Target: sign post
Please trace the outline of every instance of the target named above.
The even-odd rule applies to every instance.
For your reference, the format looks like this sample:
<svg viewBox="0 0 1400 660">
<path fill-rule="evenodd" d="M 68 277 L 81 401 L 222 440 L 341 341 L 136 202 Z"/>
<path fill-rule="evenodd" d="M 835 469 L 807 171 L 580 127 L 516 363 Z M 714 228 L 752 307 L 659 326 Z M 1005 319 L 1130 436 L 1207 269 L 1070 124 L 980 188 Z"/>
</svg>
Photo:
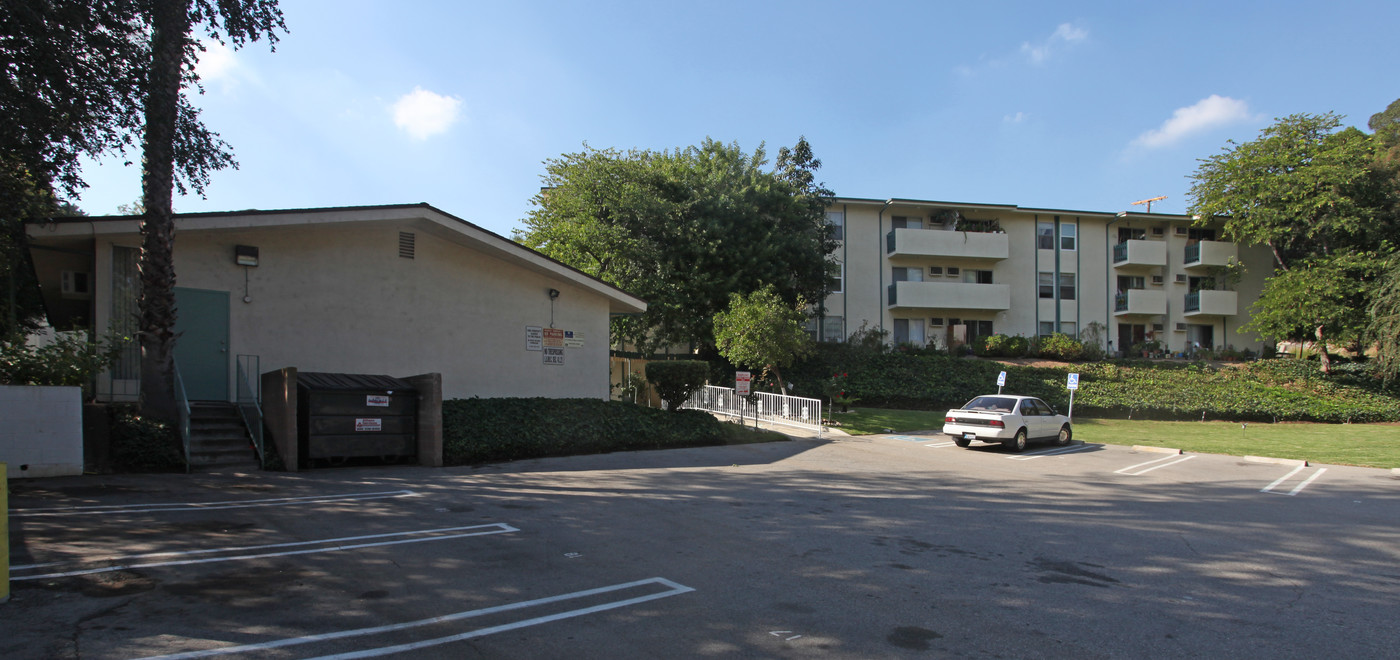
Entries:
<svg viewBox="0 0 1400 660">
<path fill-rule="evenodd" d="M 1079 373 L 1068 373 L 1067 388 L 1070 392 L 1069 405 L 1067 416 L 1072 423 L 1072 417 L 1074 393 L 1079 387 Z"/>
<path fill-rule="evenodd" d="M 751 372 L 745 371 L 738 371 L 736 374 L 735 387 L 736 397 L 740 398 L 739 405 L 741 428 L 744 424 L 744 402 L 750 394 L 751 376 Z"/>
<path fill-rule="evenodd" d="M 999 374 L 997 381 L 998 390 L 998 394 L 1001 394 L 1006 381 L 1006 372 L 1002 370 Z"/>
</svg>

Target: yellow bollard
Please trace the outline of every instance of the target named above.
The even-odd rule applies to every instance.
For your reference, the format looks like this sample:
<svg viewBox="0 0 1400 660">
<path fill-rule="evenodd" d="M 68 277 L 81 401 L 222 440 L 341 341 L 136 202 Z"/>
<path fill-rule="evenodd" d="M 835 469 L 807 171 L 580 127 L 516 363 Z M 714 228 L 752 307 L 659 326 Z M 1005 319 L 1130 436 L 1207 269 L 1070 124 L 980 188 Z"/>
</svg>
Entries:
<svg viewBox="0 0 1400 660">
<path fill-rule="evenodd" d="M 8 505 L 7 464 L 0 461 L 0 603 L 7 602 L 10 596 L 9 559 Z"/>
</svg>

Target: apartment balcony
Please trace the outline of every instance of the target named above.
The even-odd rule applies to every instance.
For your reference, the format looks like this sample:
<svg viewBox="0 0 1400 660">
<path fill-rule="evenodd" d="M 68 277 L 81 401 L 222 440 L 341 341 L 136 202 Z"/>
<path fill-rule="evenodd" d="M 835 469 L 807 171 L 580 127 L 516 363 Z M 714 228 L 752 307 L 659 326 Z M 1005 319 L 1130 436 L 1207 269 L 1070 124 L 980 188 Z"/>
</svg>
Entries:
<svg viewBox="0 0 1400 660">
<path fill-rule="evenodd" d="M 1167 302 L 1165 292 L 1160 290 L 1131 289 L 1115 295 L 1115 305 L 1114 312 L 1116 316 L 1166 315 Z"/>
<path fill-rule="evenodd" d="M 1166 250 L 1166 241 L 1159 241 L 1133 239 L 1113 246 L 1113 264 L 1115 268 L 1123 269 L 1140 267 L 1144 268 L 1157 267 L 1163 267 L 1167 265 Z"/>
<path fill-rule="evenodd" d="M 933 229 L 895 229 L 886 234 L 887 254 L 891 257 L 906 256 L 952 258 L 976 260 L 1003 260 L 1009 258 L 1009 241 L 1006 233 L 967 232 Z"/>
<path fill-rule="evenodd" d="M 1185 248 L 1183 264 L 1186 269 L 1200 269 L 1226 266 L 1237 259 L 1237 247 L 1235 243 L 1215 241 L 1200 241 L 1195 243 L 1188 244 Z"/>
<path fill-rule="evenodd" d="M 995 311 L 1009 310 L 1010 306 L 1010 284 L 985 284 L 954 282 L 929 282 L 903 281 L 891 283 L 888 287 L 888 308 L 895 309 L 990 310 Z"/>
<path fill-rule="evenodd" d="M 1238 312 L 1238 302 L 1237 293 L 1233 291 L 1204 290 L 1186 294 L 1182 313 L 1187 317 L 1200 316 L 1235 316 Z"/>
</svg>

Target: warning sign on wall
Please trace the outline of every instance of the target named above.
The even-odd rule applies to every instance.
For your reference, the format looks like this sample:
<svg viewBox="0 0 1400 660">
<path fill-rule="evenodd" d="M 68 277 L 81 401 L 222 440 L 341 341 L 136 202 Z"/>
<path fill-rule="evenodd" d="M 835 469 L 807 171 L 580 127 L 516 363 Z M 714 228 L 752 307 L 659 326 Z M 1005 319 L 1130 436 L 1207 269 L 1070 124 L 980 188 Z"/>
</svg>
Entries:
<svg viewBox="0 0 1400 660">
<path fill-rule="evenodd" d="M 355 432 L 377 432 L 382 431 L 382 418 L 355 418 Z"/>
<path fill-rule="evenodd" d="M 542 330 L 543 336 L 543 347 L 558 347 L 562 348 L 564 345 L 564 330 L 552 328 L 545 328 Z"/>
<path fill-rule="evenodd" d="M 561 347 L 555 347 L 545 346 L 543 349 L 543 364 L 557 366 L 564 364 L 565 356 L 565 350 Z"/>
<path fill-rule="evenodd" d="M 542 326 L 526 326 L 526 350 L 533 351 L 541 351 L 543 344 Z"/>
</svg>

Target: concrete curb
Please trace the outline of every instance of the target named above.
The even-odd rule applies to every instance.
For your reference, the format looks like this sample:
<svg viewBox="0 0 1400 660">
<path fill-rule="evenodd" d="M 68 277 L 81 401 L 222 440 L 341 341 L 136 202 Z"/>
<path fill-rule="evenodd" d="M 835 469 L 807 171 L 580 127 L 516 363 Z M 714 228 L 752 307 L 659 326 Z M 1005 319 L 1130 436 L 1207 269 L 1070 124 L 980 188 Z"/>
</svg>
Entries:
<svg viewBox="0 0 1400 660">
<path fill-rule="evenodd" d="M 1392 474 L 1397 475 L 1395 476 L 1400 476 L 1400 468 L 1392 468 L 1391 470 Z"/>
<path fill-rule="evenodd" d="M 1262 463 L 1284 465 L 1302 466 L 1305 467 L 1309 465 L 1307 460 L 1299 459 L 1290 459 L 1255 456 L 1247 456 L 1243 457 L 1244 461 L 1254 463 Z"/>
<path fill-rule="evenodd" d="M 1184 453 L 1181 449 L 1177 448 L 1160 447 L 1152 446 L 1135 445 L 1131 448 L 1134 451 L 1172 454 L 1180 454 Z"/>
</svg>

